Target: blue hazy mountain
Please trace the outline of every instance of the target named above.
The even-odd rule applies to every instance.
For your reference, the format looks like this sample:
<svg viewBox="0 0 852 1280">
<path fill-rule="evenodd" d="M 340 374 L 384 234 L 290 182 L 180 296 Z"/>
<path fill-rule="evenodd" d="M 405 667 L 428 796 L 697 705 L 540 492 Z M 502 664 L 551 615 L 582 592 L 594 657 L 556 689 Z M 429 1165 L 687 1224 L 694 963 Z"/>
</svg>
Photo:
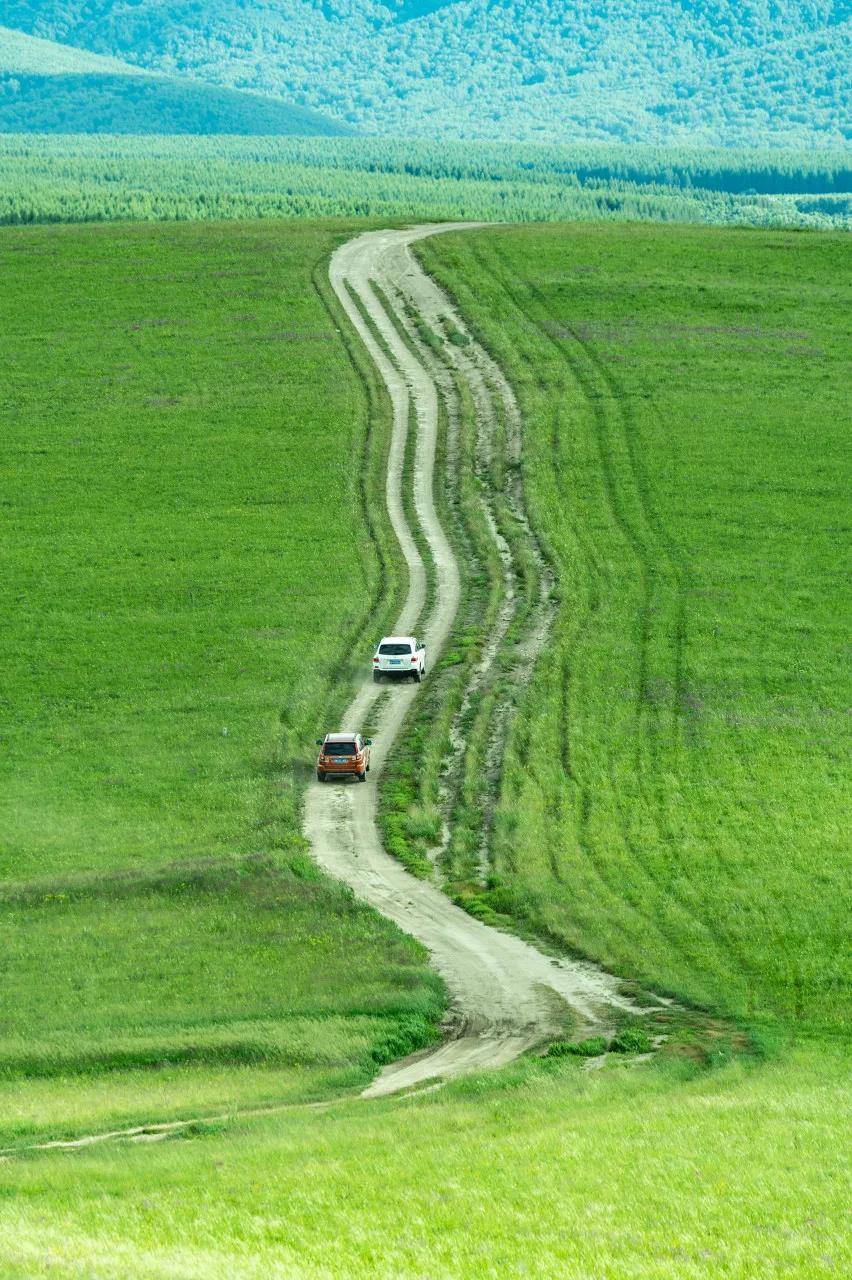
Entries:
<svg viewBox="0 0 852 1280">
<path fill-rule="evenodd" d="M 300 107 L 269 97 L 147 71 L 118 60 L 0 27 L 0 132 L 19 132 L 203 134 L 328 135 L 351 133 L 351 129 L 306 107 Z"/>
<path fill-rule="evenodd" d="M 670 142 L 705 144 L 839 144 L 849 132 L 850 4 L 833 0 L 384 0 L 193 0 L 0 0 L 0 21 L 14 28 L 176 77 L 182 76 L 236 90 L 265 93 L 324 113 L 363 132 L 429 137 Z"/>
</svg>

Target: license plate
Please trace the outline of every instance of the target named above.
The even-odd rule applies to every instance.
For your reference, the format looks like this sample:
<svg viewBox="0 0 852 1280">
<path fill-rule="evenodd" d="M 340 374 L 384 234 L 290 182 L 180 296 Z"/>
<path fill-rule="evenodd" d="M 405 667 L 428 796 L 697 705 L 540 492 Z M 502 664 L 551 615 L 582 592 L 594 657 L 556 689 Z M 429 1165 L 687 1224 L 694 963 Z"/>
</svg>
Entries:
<svg viewBox="0 0 852 1280">
<path fill-rule="evenodd" d="M 394 666 L 398 666 L 402 664 L 400 659 L 391 659 L 390 661 L 390 665 Z"/>
</svg>

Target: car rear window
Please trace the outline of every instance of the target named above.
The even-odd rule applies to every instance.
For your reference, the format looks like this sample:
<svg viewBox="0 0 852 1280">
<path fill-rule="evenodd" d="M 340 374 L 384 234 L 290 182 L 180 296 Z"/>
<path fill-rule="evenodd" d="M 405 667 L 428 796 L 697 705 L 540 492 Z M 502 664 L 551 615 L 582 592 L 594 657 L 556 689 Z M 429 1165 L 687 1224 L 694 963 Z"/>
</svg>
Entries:
<svg viewBox="0 0 852 1280">
<path fill-rule="evenodd" d="M 324 745 L 324 754 L 331 756 L 347 756 L 356 754 L 355 743 L 351 741 L 347 742 L 338 742 L 326 742 Z"/>
<path fill-rule="evenodd" d="M 412 649 L 410 644 L 396 643 L 380 644 L 379 653 L 386 656 L 396 656 L 407 655 L 411 653 Z"/>
</svg>

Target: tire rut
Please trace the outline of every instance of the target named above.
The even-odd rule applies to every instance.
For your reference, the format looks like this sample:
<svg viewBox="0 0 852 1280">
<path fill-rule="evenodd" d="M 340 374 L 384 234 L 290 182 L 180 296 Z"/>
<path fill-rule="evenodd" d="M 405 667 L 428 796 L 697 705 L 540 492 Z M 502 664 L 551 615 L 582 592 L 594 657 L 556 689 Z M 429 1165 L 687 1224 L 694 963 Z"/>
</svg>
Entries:
<svg viewBox="0 0 852 1280">
<path fill-rule="evenodd" d="M 479 484 L 477 498 L 484 524 L 501 566 L 502 598 L 450 729 L 451 750 L 445 764 L 444 843 L 436 852 L 439 859 L 447 850 L 451 809 L 461 790 L 467 748 L 463 727 L 476 704 L 486 721 L 480 792 L 482 819 L 475 876 L 483 887 L 493 866 L 490 844 L 506 744 L 516 704 L 516 693 L 534 668 L 552 630 L 555 613 L 553 598 L 555 578 L 527 517 L 520 471 L 522 432 L 521 417 L 513 391 L 497 365 L 467 329 L 452 303 L 423 271 L 412 273 L 400 262 L 396 273 L 403 286 L 394 296 L 397 314 L 410 344 L 436 381 L 451 424 L 461 412 L 458 384 L 464 384 L 475 412 L 476 430 L 472 468 Z M 445 339 L 448 332 L 457 342 L 427 343 L 410 319 L 413 313 L 427 323 L 432 334 Z M 526 562 L 511 543 L 518 532 L 526 554 Z M 501 658 L 510 660 L 501 670 Z"/>
</svg>

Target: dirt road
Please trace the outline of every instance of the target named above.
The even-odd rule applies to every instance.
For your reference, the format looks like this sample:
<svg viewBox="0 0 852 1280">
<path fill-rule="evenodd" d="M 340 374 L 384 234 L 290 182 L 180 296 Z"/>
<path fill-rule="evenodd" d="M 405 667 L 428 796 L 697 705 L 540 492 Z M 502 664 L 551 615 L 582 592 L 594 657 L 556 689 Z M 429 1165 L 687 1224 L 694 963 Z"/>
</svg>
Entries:
<svg viewBox="0 0 852 1280">
<path fill-rule="evenodd" d="M 415 878 L 383 850 L 376 821 L 378 794 L 383 768 L 418 689 L 415 684 L 392 688 L 386 695 L 365 672 L 365 682 L 342 718 L 341 729 L 358 729 L 370 711 L 374 737 L 371 774 L 367 786 L 311 784 L 306 795 L 305 831 L 320 866 L 426 946 L 451 995 L 452 1009 L 447 1037 L 442 1045 L 386 1068 L 364 1095 L 376 1096 L 412 1086 L 423 1080 L 507 1062 L 538 1041 L 563 1030 L 569 1014 L 580 1034 L 611 1028 L 615 1011 L 634 1007 L 619 993 L 617 980 L 592 965 L 565 959 L 554 960 L 520 939 L 483 924 L 454 905 L 436 886 Z M 433 483 L 438 425 L 439 389 L 432 373 L 400 335 L 399 327 L 385 309 L 403 299 L 408 307 L 443 316 L 464 332 L 463 322 L 419 266 L 409 247 L 415 240 L 457 227 L 448 224 L 401 231 L 369 232 L 339 248 L 331 259 L 330 278 L 336 295 L 385 382 L 393 407 L 393 428 L 386 487 L 387 509 L 409 569 L 410 586 L 395 632 L 406 634 L 416 630 L 426 638 L 430 667 L 435 664 L 448 637 L 460 601 L 459 568 L 434 506 Z M 413 484 L 413 510 L 435 566 L 434 602 L 424 618 L 427 574 L 405 516 L 402 497 L 403 461 L 412 408 L 416 429 Z M 471 386 L 474 402 L 479 388 Z"/>
<path fill-rule="evenodd" d="M 436 886 L 415 878 L 383 851 L 376 822 L 377 790 L 384 766 L 419 686 L 377 688 L 368 672 L 340 727 L 359 728 L 370 711 L 375 739 L 368 785 L 310 785 L 306 794 L 305 829 L 317 861 L 332 875 L 426 946 L 451 995 L 451 1011 L 443 1044 L 387 1067 L 363 1093 L 364 1098 L 391 1094 L 428 1080 L 506 1063 L 543 1038 L 562 1032 L 570 1016 L 578 1034 L 609 1030 L 618 1010 L 636 1010 L 619 992 L 617 980 L 589 963 L 548 957 L 517 937 L 486 926 L 454 905 Z M 448 383 L 433 352 L 428 361 L 415 355 L 417 342 L 405 342 L 369 282 L 376 281 L 389 305 L 406 305 L 438 331 L 445 320 L 466 334 L 464 323 L 408 250 L 412 241 L 456 227 L 451 225 L 368 233 L 342 246 L 333 257 L 329 274 L 335 293 L 386 384 L 394 411 L 386 488 L 387 510 L 409 570 L 409 591 L 395 629 L 425 636 L 430 667 L 436 662 L 447 639 L 460 602 L 459 566 L 435 510 L 433 487 L 441 381 L 446 401 Z M 472 340 L 452 362 L 452 375 L 466 380 L 485 438 L 490 430 L 483 375 L 505 401 L 512 391 L 488 356 Z M 219 1123 L 231 1117 L 216 1114 L 83 1135 L 72 1139 L 32 1144 L 28 1149 L 75 1149 L 114 1140 L 149 1142 L 165 1139 L 193 1125 Z M 423 619 L 427 601 L 427 572 L 405 517 L 402 498 L 403 464 L 411 408 L 417 425 L 412 504 L 435 567 L 434 601 Z M 528 671 L 545 634 L 534 613 L 526 653 Z M 287 1112 L 289 1104 L 250 1109 L 241 1115 L 258 1116 Z M 474 680 L 486 681 L 493 653 L 487 648 Z M 517 524 L 526 528 L 520 491 L 512 511 Z M 381 338 L 379 343 L 363 318 L 362 309 Z M 497 628 L 504 631 L 510 615 L 508 610 Z M 512 584 L 507 577 L 506 596 L 511 604 Z M 11 1158 L 11 1149 L 0 1152 L 0 1159 Z M 500 537 L 489 518 L 496 543 Z"/>
</svg>

